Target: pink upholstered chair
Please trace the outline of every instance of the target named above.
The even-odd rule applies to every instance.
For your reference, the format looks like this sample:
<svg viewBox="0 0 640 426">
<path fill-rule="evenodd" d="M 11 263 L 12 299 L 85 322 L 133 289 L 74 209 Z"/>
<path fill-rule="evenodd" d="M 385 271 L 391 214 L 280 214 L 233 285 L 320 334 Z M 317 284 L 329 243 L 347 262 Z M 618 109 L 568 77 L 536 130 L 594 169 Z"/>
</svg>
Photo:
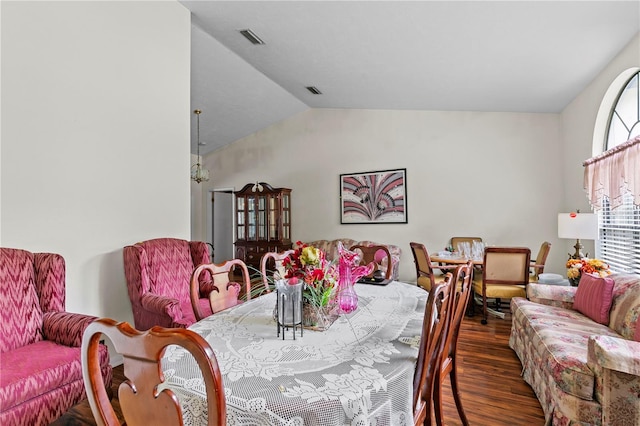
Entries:
<svg viewBox="0 0 640 426">
<path fill-rule="evenodd" d="M 47 425 L 86 397 L 82 374 L 81 353 L 82 336 L 87 326 L 97 318 L 91 316 L 65 312 L 65 262 L 61 255 L 49 253 L 33 253 L 20 249 L 0 248 L 0 424 L 4 426 L 17 425 Z M 106 346 L 100 344 L 99 351 L 100 368 L 106 388 L 110 391 L 112 382 L 112 371 Z"/>
<path fill-rule="evenodd" d="M 204 242 L 192 241 L 170 238 L 158 238 L 126 246 L 123 251 L 125 272 L 130 300 L 132 305 L 135 327 L 139 330 L 146 330 L 156 325 L 168 328 L 174 327 L 185 328 L 197 321 L 191 304 L 190 293 L 190 277 L 197 266 L 210 262 L 208 245 Z M 205 316 L 211 315 L 208 297 L 212 287 L 209 280 L 203 279 L 200 288 L 200 303 Z"/>
</svg>

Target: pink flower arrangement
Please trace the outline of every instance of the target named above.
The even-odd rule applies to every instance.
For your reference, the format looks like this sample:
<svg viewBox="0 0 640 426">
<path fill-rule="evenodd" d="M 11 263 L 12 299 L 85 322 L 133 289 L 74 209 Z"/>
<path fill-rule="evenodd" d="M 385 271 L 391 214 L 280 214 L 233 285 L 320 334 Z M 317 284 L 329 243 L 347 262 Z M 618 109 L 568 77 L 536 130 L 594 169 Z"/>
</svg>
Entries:
<svg viewBox="0 0 640 426">
<path fill-rule="evenodd" d="M 349 281 L 350 286 L 361 277 L 370 274 L 375 266 L 373 262 L 365 266 L 360 266 L 360 256 L 355 252 L 349 251 L 340 242 L 338 248 L 339 259 L 337 263 L 327 260 L 325 252 L 317 248 L 298 241 L 296 244 L 298 247 L 293 254 L 284 260 L 282 264 L 285 271 L 284 278 L 288 279 L 289 284 L 297 284 L 300 279 L 305 283 L 303 294 L 304 302 L 317 307 L 325 307 L 332 301 L 336 299 L 338 288 L 338 281 L 342 275 L 342 281 Z"/>
<path fill-rule="evenodd" d="M 313 246 L 309 246 L 299 241 L 296 243 L 298 247 L 293 254 L 283 261 L 283 266 L 286 272 L 284 278 L 289 279 L 289 284 L 296 284 L 298 279 L 304 281 L 305 285 L 303 293 L 303 298 L 305 302 L 318 307 L 325 307 L 333 297 L 334 291 L 338 278 L 338 270 L 335 264 L 326 259 L 326 254 L 321 250 Z"/>
</svg>

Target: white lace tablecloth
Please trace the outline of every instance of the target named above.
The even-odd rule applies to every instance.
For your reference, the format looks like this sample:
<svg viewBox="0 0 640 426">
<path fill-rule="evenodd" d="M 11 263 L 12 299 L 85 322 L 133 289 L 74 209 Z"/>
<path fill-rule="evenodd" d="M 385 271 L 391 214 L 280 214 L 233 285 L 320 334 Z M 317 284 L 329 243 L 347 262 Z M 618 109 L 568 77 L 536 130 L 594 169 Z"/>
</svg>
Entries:
<svg viewBox="0 0 640 426">
<path fill-rule="evenodd" d="M 304 335 L 293 340 L 289 330 L 285 339 L 278 338 L 273 312 L 276 298 L 274 292 L 204 319 L 189 328 L 205 338 L 214 350 L 223 378 L 227 407 L 227 425 L 315 425 L 400 426 L 413 424 L 411 401 L 415 367 L 427 293 L 414 285 L 393 282 L 384 287 L 362 284 L 355 285 L 359 300 L 358 310 L 348 316 L 342 316 L 325 331 L 304 330 Z M 181 402 L 185 424 L 206 424 L 206 405 L 204 385 L 197 365 L 189 353 L 173 345 L 167 349 L 163 361 L 166 383 L 178 396 Z"/>
</svg>

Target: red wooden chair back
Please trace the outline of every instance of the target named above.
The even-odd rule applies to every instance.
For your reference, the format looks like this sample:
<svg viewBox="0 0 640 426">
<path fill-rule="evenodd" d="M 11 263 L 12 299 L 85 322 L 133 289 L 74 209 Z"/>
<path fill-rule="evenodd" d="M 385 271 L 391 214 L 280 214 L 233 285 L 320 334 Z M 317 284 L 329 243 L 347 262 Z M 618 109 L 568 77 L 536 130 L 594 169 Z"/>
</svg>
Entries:
<svg viewBox="0 0 640 426">
<path fill-rule="evenodd" d="M 168 388 L 158 391 L 158 386 L 164 382 L 161 365 L 161 359 L 167 346 L 172 345 L 182 346 L 193 355 L 201 369 L 207 393 L 208 425 L 226 425 L 226 406 L 223 383 L 214 352 L 207 342 L 198 334 L 190 330 L 155 326 L 144 332 L 138 331 L 125 322 L 118 323 L 111 319 L 103 318 L 91 323 L 84 332 L 82 344 L 82 364 L 84 381 L 91 410 L 98 425 L 119 426 L 121 423 L 112 406 L 104 385 L 100 369 L 98 347 L 103 334 L 111 340 L 116 351 L 124 356 L 124 373 L 128 380 L 121 383 L 118 392 L 121 411 L 128 426 L 164 425 L 183 425 L 182 413 L 177 396 Z"/>
<path fill-rule="evenodd" d="M 275 275 L 276 271 L 281 277 L 284 277 L 284 270 L 282 264 L 283 260 L 290 256 L 290 255 L 294 253 L 293 249 L 279 253 L 277 252 L 269 252 L 265 253 L 261 259 L 261 267 L 260 271 L 264 288 L 267 293 L 271 291 L 268 278 L 269 274 L 268 266 L 271 266 L 271 263 L 273 263 L 273 269 L 271 270 Z"/>
<path fill-rule="evenodd" d="M 199 303 L 200 291 L 201 286 L 200 281 L 201 276 L 206 270 L 210 273 L 212 281 L 209 296 L 209 300 L 211 311 L 214 314 L 238 304 L 241 287 L 239 283 L 231 281 L 231 276 L 236 267 L 242 272 L 243 281 L 245 285 L 245 293 L 248 301 L 251 297 L 251 285 L 250 278 L 246 264 L 241 259 L 234 259 L 218 264 L 202 264 L 195 269 L 191 277 L 190 288 L 191 301 L 195 316 L 198 321 L 206 317 L 208 313 Z"/>
<path fill-rule="evenodd" d="M 420 345 L 414 378 L 413 397 L 414 425 L 431 425 L 431 411 L 435 381 L 438 376 L 437 372 L 440 368 L 444 342 L 443 338 L 448 316 L 449 309 L 451 305 L 451 289 L 454 285 L 452 273 L 447 273 L 444 282 L 436 284 L 430 291 L 426 304 Z"/>
</svg>

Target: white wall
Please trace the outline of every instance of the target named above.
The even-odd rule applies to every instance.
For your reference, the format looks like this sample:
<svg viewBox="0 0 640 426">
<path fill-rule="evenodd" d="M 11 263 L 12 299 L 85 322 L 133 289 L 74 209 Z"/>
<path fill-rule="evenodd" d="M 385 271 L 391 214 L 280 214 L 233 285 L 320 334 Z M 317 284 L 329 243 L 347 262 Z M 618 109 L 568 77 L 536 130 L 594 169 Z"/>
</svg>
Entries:
<svg viewBox="0 0 640 426">
<path fill-rule="evenodd" d="M 190 194 L 191 200 L 190 223 L 190 240 L 208 241 L 211 239 L 206 234 L 206 214 L 200 215 L 200 212 L 206 212 L 207 206 L 207 191 L 203 189 L 207 187 L 207 182 L 198 183 L 190 179 Z M 191 166 L 197 162 L 197 155 L 191 155 Z"/>
<path fill-rule="evenodd" d="M 399 278 L 415 282 L 415 271 L 409 247 L 409 241 L 424 242 L 430 251 L 442 250 L 452 235 L 480 235 L 491 245 L 523 245 L 531 248 L 533 257 L 544 239 L 558 245 L 556 224 L 558 210 L 562 203 L 561 139 L 559 115 L 462 112 L 314 109 L 299 114 L 212 153 L 205 160 L 216 186 L 241 188 L 247 182 L 266 181 L 272 185 L 292 188 L 292 221 L 294 239 L 307 240 L 344 237 L 370 240 L 399 245 L 403 251 Z M 339 213 L 339 174 L 372 171 L 394 168 L 407 168 L 408 208 L 408 224 L 368 225 L 341 225 Z M 563 258 L 550 262 L 549 269 L 562 272 Z"/>
<path fill-rule="evenodd" d="M 585 212 L 591 211 L 583 186 L 584 169 L 582 165 L 583 161 L 591 157 L 594 139 L 594 130 L 597 114 L 606 91 L 620 73 L 632 67 L 640 67 L 640 32 L 629 43 L 587 87 L 565 109 L 561 114 L 562 134 L 562 163 L 563 173 L 562 178 L 564 195 L 561 206 L 565 212 L 579 210 Z M 595 256 L 594 241 L 583 241 L 586 250 L 591 256 Z M 563 252 L 572 252 L 575 241 L 561 240 L 563 245 Z"/>
<path fill-rule="evenodd" d="M 190 229 L 189 139 L 190 119 L 190 13 L 178 2 L 2 2 L 2 73 L 1 246 L 60 253 L 65 257 L 67 268 L 67 310 L 133 321 L 124 277 L 122 247 L 140 240 L 164 236 L 189 239 Z"/>
</svg>

